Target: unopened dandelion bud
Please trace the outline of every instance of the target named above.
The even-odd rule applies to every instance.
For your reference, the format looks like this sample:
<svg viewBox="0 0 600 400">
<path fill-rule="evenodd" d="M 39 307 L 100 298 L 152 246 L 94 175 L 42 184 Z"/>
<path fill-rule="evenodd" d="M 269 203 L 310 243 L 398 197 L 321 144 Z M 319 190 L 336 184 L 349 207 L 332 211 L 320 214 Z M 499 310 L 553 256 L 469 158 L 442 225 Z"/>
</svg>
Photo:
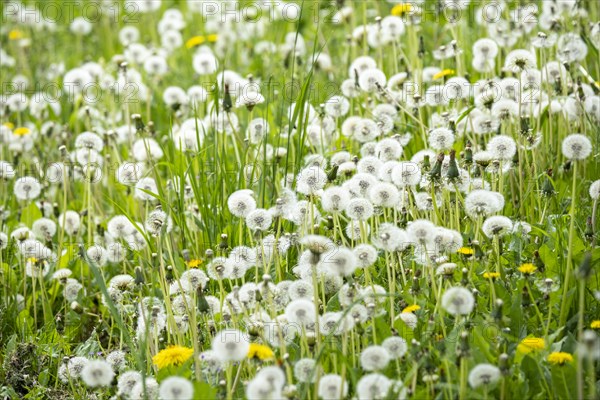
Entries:
<svg viewBox="0 0 600 400">
<path fill-rule="evenodd" d="M 327 174 L 327 178 L 329 182 L 334 182 L 337 177 L 337 173 L 339 169 L 339 165 L 335 164 L 337 165 L 333 165 L 329 172 Z"/>
<path fill-rule="evenodd" d="M 160 314 L 161 310 L 161 307 L 157 306 L 153 306 L 151 310 L 151 313 L 152 317 L 156 317 Z"/>
<path fill-rule="evenodd" d="M 143 285 L 145 280 L 143 275 L 142 270 L 140 266 L 137 266 L 135 269 L 135 284 L 138 285 Z"/>
<path fill-rule="evenodd" d="M 68 160 L 69 156 L 66 146 L 62 145 L 59 148 L 60 153 L 63 160 Z"/>
<path fill-rule="evenodd" d="M 283 392 L 282 394 L 287 398 L 294 398 L 297 394 L 297 389 L 296 385 L 290 384 L 291 385 L 287 385 L 283 388 Z"/>
<path fill-rule="evenodd" d="M 461 272 L 462 272 L 461 285 L 466 286 L 468 283 L 468 279 L 469 271 L 467 268 L 463 268 Z"/>
<path fill-rule="evenodd" d="M 540 256 L 539 251 L 536 250 L 534 253 L 534 258 L 533 263 L 539 272 L 544 272 L 545 270 L 545 265 L 543 261 Z"/>
<path fill-rule="evenodd" d="M 205 257 L 208 259 L 212 259 L 214 255 L 214 251 L 211 249 L 207 249 L 205 252 Z"/>
<path fill-rule="evenodd" d="M 414 276 L 411 288 L 411 292 L 413 293 L 417 293 L 420 291 L 419 282 L 418 278 Z"/>
<path fill-rule="evenodd" d="M 588 217 L 586 223 L 586 225 L 585 236 L 588 241 L 592 241 L 594 237 L 594 234 L 593 221 L 592 217 Z"/>
<path fill-rule="evenodd" d="M 456 124 L 454 120 L 450 120 L 449 123 L 449 129 L 452 133 L 456 133 Z"/>
<path fill-rule="evenodd" d="M 233 105 L 233 104 L 229 88 L 229 85 L 225 84 L 224 91 L 223 106 L 224 112 L 228 112 L 232 109 Z"/>
<path fill-rule="evenodd" d="M 198 311 L 201 313 L 205 313 L 210 311 L 210 307 L 202 291 L 202 287 L 199 287 L 196 292 L 197 294 L 197 303 Z"/>
<path fill-rule="evenodd" d="M 334 229 L 334 220 L 332 216 L 328 216 L 327 219 L 327 229 L 332 230 Z"/>
<path fill-rule="evenodd" d="M 431 166 L 430 160 L 430 156 L 429 155 L 425 155 L 421 164 L 423 172 L 424 171 L 429 171 L 429 170 Z"/>
<path fill-rule="evenodd" d="M 500 321 L 502 318 L 502 312 L 503 302 L 501 299 L 497 299 L 495 303 L 495 306 L 492 312 L 492 316 L 496 321 Z"/>
<path fill-rule="evenodd" d="M 434 180 L 441 178 L 442 164 L 445 157 L 444 153 L 442 152 L 437 155 L 436 161 L 433 167 L 429 173 L 429 176 Z"/>
<path fill-rule="evenodd" d="M 418 54 L 419 58 L 423 58 L 423 57 L 425 54 L 425 43 L 423 35 L 419 36 L 419 41 Z"/>
<path fill-rule="evenodd" d="M 449 181 L 453 181 L 457 179 L 460 175 L 458 167 L 456 160 L 456 154 L 455 150 L 451 150 L 450 153 L 450 157 L 449 155 L 450 160 L 448 169 L 447 174 L 446 176 Z"/>
<path fill-rule="evenodd" d="M 469 345 L 468 332 L 464 331 L 462 331 L 460 335 L 460 339 L 457 348 L 457 356 L 460 357 L 467 357 L 469 354 L 469 349 L 470 349 Z"/>
<path fill-rule="evenodd" d="M 223 250 L 228 248 L 228 235 L 226 234 L 221 234 L 219 248 Z"/>
<path fill-rule="evenodd" d="M 70 308 L 77 313 L 81 314 L 83 312 L 83 308 L 81 306 L 77 301 L 74 301 L 70 303 Z"/>
<path fill-rule="evenodd" d="M 531 305 L 530 297 L 529 296 L 529 292 L 526 286 L 524 286 L 522 292 L 522 303 L 523 307 L 527 308 L 528 307 Z"/>
<path fill-rule="evenodd" d="M 189 262 L 190 260 L 190 251 L 188 249 L 184 249 L 183 251 L 182 249 L 182 256 L 185 262 Z"/>
<path fill-rule="evenodd" d="M 587 251 L 589 252 L 586 252 L 577 272 L 577 276 L 579 279 L 586 280 L 591 276 L 592 271 L 591 252 Z"/>
<path fill-rule="evenodd" d="M 473 244 L 474 251 L 474 255 L 476 259 L 481 259 L 484 257 L 484 253 L 480 246 L 478 241 L 473 241 L 472 246 Z"/>
<path fill-rule="evenodd" d="M 147 126 L 149 133 L 153 136 L 155 136 L 156 132 L 154 122 L 152 121 L 148 121 Z"/>
<path fill-rule="evenodd" d="M 142 120 L 142 118 L 140 114 L 133 114 L 131 117 L 135 124 L 136 130 L 139 132 L 143 130 L 144 128 L 144 124 Z"/>
<path fill-rule="evenodd" d="M 173 281 L 173 269 L 171 265 L 170 265 L 166 267 L 166 272 L 165 277 L 166 281 L 170 283 L 171 282 Z"/>
<path fill-rule="evenodd" d="M 473 162 L 473 152 L 470 143 L 467 143 L 467 145 L 465 148 L 463 155 L 464 160 L 465 164 L 472 164 Z"/>
<path fill-rule="evenodd" d="M 504 375 L 508 375 L 510 371 L 509 361 L 509 357 L 507 353 L 502 353 L 499 357 L 499 368 L 502 374 Z"/>
</svg>

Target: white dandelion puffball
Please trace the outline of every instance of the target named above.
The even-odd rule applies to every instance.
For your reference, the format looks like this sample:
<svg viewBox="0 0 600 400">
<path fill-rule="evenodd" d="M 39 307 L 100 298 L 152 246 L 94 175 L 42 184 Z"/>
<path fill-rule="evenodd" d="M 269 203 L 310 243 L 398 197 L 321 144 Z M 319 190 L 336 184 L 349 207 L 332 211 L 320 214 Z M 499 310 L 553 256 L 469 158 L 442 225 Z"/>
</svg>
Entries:
<svg viewBox="0 0 600 400">
<path fill-rule="evenodd" d="M 584 160 L 591 154 L 592 150 L 592 145 L 590 140 L 585 136 L 581 134 L 571 134 L 564 139 L 562 143 L 562 152 L 564 156 L 568 159 L 573 160 Z"/>
<path fill-rule="evenodd" d="M 249 400 L 270 399 L 279 399 L 284 398 L 281 392 L 281 388 L 274 386 L 266 379 L 257 376 L 249 382 L 246 387 L 246 396 Z"/>
<path fill-rule="evenodd" d="M 253 196 L 251 191 L 244 190 L 240 190 L 235 192 L 230 195 L 227 202 L 229 210 L 234 216 L 244 218 L 257 208 L 256 201 Z"/>
<path fill-rule="evenodd" d="M 373 206 L 369 200 L 361 198 L 356 198 L 351 200 L 350 200 L 348 204 L 345 209 L 345 212 L 348 217 L 354 220 L 359 220 L 363 221 L 369 218 L 373 215 L 374 210 Z"/>
<path fill-rule="evenodd" d="M 315 194 L 315 193 L 323 188 L 327 182 L 327 175 L 325 171 L 321 168 L 316 166 L 312 166 L 302 170 L 298 175 L 297 179 L 297 183 L 296 190 L 301 193 L 307 195 Z"/>
<path fill-rule="evenodd" d="M 387 80 L 386 76 L 384 72 L 380 70 L 375 68 L 371 68 L 362 72 L 359 76 L 358 82 L 360 88 L 364 91 L 369 93 L 374 92 L 381 88 L 385 87 Z"/>
<path fill-rule="evenodd" d="M 368 371 L 374 371 L 384 369 L 388 364 L 390 360 L 390 356 L 386 348 L 382 346 L 373 345 L 364 349 L 361 353 L 360 358 L 360 362 L 363 370 Z"/>
<path fill-rule="evenodd" d="M 217 333 L 213 339 L 212 344 L 212 349 L 215 353 L 216 357 L 222 362 L 234 361 L 241 361 L 246 357 L 250 346 L 249 339 L 247 334 L 238 330 L 232 329 L 226 329 Z"/>
<path fill-rule="evenodd" d="M 350 200 L 350 195 L 349 191 L 345 188 L 337 186 L 332 186 L 326 189 L 325 189 L 321 196 L 321 204 L 323 208 L 326 212 L 333 213 L 339 213 L 344 211 Z"/>
<path fill-rule="evenodd" d="M 513 224 L 511 220 L 507 217 L 503 216 L 491 216 L 486 219 L 482 225 L 482 229 L 485 235 L 489 238 L 496 236 L 502 236 L 511 232 L 513 228 Z"/>
<path fill-rule="evenodd" d="M 316 320 L 316 313 L 315 306 L 313 302 L 309 300 L 303 298 L 291 301 L 285 308 L 285 315 L 288 321 L 293 324 L 297 324 L 301 326 L 305 326 L 314 323 Z"/>
<path fill-rule="evenodd" d="M 161 382 L 159 389 L 159 398 L 166 400 L 193 400 L 194 391 L 193 384 L 188 380 L 181 377 L 173 376 L 168 378 Z"/>
<path fill-rule="evenodd" d="M 339 247 L 330 250 L 321 255 L 321 263 L 324 268 L 335 274 L 342 276 L 348 276 L 353 274 L 358 264 L 355 253 L 350 249 L 343 247 Z"/>
<path fill-rule="evenodd" d="M 421 169 L 417 163 L 413 162 L 398 162 L 393 168 L 391 172 L 391 178 L 393 183 L 399 187 L 414 186 L 418 184 L 421 180 L 422 172 L 421 174 Z"/>
<path fill-rule="evenodd" d="M 444 292 L 441 300 L 443 308 L 449 313 L 453 315 L 466 315 L 472 312 L 475 304 L 475 300 L 473 294 L 468 289 L 461 287 L 452 287 Z"/>
<path fill-rule="evenodd" d="M 19 200 L 30 201 L 36 199 L 40 195 L 41 191 L 41 185 L 37 179 L 30 176 L 26 176 L 16 180 L 13 188 L 15 197 Z"/>
<path fill-rule="evenodd" d="M 382 342 L 382 347 L 388 351 L 389 356 L 393 359 L 397 359 L 404 356 L 408 349 L 407 343 L 405 339 L 399 336 L 391 336 L 387 338 Z"/>
<path fill-rule="evenodd" d="M 493 365 L 484 363 L 475 366 L 470 372 L 468 376 L 468 381 L 470 386 L 474 388 L 479 387 L 483 385 L 492 385 L 497 382 L 500 378 L 501 374 L 499 368 Z"/>
<path fill-rule="evenodd" d="M 132 390 L 136 385 L 136 384 L 141 383 L 142 377 L 141 373 L 137 371 L 130 370 L 120 374 L 117 381 L 118 395 L 129 396 Z"/>
<path fill-rule="evenodd" d="M 348 383 L 342 379 L 342 377 L 336 374 L 328 374 L 321 377 L 319 381 L 318 388 L 318 395 L 321 399 L 326 400 L 338 400 L 346 397 L 348 393 Z"/>
<path fill-rule="evenodd" d="M 478 189 L 470 192 L 465 199 L 465 210 L 467 214 L 472 217 L 485 216 L 483 217 L 499 212 L 504 206 L 504 196 L 500 193 L 482 189 Z"/>
<path fill-rule="evenodd" d="M 366 268 L 372 265 L 377 261 L 378 255 L 377 249 L 373 246 L 369 244 L 358 244 L 353 250 L 354 253 L 357 259 L 358 267 L 361 268 Z"/>
<path fill-rule="evenodd" d="M 377 373 L 371 373 L 362 376 L 357 383 L 356 390 L 359 400 L 363 400 L 386 399 L 390 390 L 392 383 L 392 381 L 384 375 Z"/>
<path fill-rule="evenodd" d="M 592 200 L 598 200 L 600 197 L 600 179 L 595 181 L 590 185 L 589 192 L 590 196 Z"/>
<path fill-rule="evenodd" d="M 318 366 L 315 360 L 310 358 L 303 358 L 296 362 L 293 369 L 294 375 L 299 382 L 312 383 L 316 380 L 316 374 Z"/>
<path fill-rule="evenodd" d="M 105 387 L 110 385 L 115 375 L 111 365 L 107 361 L 101 360 L 90 360 L 83 368 L 81 372 L 81 378 L 88 387 Z"/>
<path fill-rule="evenodd" d="M 433 130 L 429 133 L 428 138 L 428 142 L 430 147 L 435 150 L 445 150 L 449 149 L 453 146 L 455 138 L 453 132 L 449 129 L 441 127 Z"/>
<path fill-rule="evenodd" d="M 264 231 L 268 230 L 272 222 L 272 217 L 271 213 L 267 210 L 263 209 L 257 209 L 247 214 L 246 219 L 246 223 L 249 229 L 253 231 Z"/>
<path fill-rule="evenodd" d="M 535 55 L 531 52 L 527 50 L 521 49 L 517 49 L 512 51 L 507 55 L 505 59 L 504 70 L 516 73 L 536 67 L 536 59 Z"/>
<path fill-rule="evenodd" d="M 286 378 L 283 369 L 277 366 L 265 366 L 257 373 L 255 378 L 263 380 L 269 383 L 270 386 L 278 390 L 281 390 L 285 384 Z"/>
<path fill-rule="evenodd" d="M 511 160 L 514 156 L 516 154 L 517 148 L 516 144 L 513 138 L 505 135 L 497 135 L 492 138 L 487 144 L 486 149 L 492 154 L 495 159 L 504 160 Z"/>
</svg>

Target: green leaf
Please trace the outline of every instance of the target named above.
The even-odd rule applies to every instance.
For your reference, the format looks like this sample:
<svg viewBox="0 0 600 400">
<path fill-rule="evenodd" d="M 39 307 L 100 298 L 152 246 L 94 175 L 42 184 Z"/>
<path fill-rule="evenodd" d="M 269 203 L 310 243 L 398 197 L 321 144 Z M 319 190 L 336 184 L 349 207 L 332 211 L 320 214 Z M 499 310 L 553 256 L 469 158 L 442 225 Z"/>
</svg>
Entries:
<svg viewBox="0 0 600 400">
<path fill-rule="evenodd" d="M 527 381 L 529 385 L 528 392 L 531 395 L 542 392 L 542 386 L 539 379 L 544 379 L 540 375 L 538 364 L 534 359 L 529 356 L 524 356 L 523 360 L 521 364 L 521 369 L 525 375 Z"/>
<path fill-rule="evenodd" d="M 41 212 L 35 203 L 36 202 L 31 202 L 23 211 L 20 222 L 25 224 L 30 227 L 33 223 L 35 221 L 43 216 Z"/>
<path fill-rule="evenodd" d="M 556 398 L 565 399 L 573 399 L 577 397 L 575 369 L 572 365 L 568 364 L 561 366 L 557 365 L 551 367 L 551 389 L 556 394 Z"/>
<path fill-rule="evenodd" d="M 194 399 L 201 400 L 212 400 L 218 398 L 218 393 L 217 388 L 213 386 L 206 382 L 196 382 L 194 386 Z"/>
</svg>

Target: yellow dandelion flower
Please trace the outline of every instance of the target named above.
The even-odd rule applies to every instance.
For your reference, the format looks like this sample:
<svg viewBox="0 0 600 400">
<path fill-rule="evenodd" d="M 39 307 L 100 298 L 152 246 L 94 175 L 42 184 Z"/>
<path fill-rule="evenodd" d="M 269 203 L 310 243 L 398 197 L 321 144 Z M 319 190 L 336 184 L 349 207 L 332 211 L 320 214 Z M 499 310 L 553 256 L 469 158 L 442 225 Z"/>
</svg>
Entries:
<svg viewBox="0 0 600 400">
<path fill-rule="evenodd" d="M 592 322 L 590 326 L 593 329 L 600 329 L 600 320 L 596 320 L 592 321 Z"/>
<path fill-rule="evenodd" d="M 570 362 L 569 363 L 573 361 L 573 357 L 570 353 L 562 352 L 554 352 L 549 355 L 547 359 L 551 364 L 558 365 L 563 365 L 568 362 Z"/>
<path fill-rule="evenodd" d="M 196 47 L 202 44 L 206 41 L 206 38 L 203 36 L 194 36 L 186 41 L 185 46 L 186 44 L 186 48 L 191 49 L 191 48 Z"/>
<path fill-rule="evenodd" d="M 495 279 L 500 277 L 500 273 L 496 272 L 486 272 L 482 274 L 485 279 Z"/>
<path fill-rule="evenodd" d="M 193 354 L 193 349 L 181 346 L 170 346 L 157 353 L 152 359 L 154 364 L 158 366 L 159 369 L 169 366 L 174 365 L 180 365 L 186 362 Z"/>
<path fill-rule="evenodd" d="M 8 35 L 9 40 L 18 40 L 23 38 L 24 36 L 23 32 L 19 30 L 15 29 L 16 30 L 11 30 Z"/>
<path fill-rule="evenodd" d="M 218 35 L 216 34 L 211 34 L 207 35 L 207 41 L 213 43 L 217 41 L 218 39 Z"/>
<path fill-rule="evenodd" d="M 410 3 L 400 3 L 393 7 L 391 11 L 391 15 L 398 16 L 402 16 L 405 14 L 409 13 L 412 9 L 412 7 Z"/>
<path fill-rule="evenodd" d="M 518 352 L 523 354 L 527 354 L 533 351 L 542 350 L 545 348 L 545 340 L 542 338 L 533 337 L 529 337 L 522 340 L 517 347 Z"/>
<path fill-rule="evenodd" d="M 7 122 L 3 124 L 3 126 L 11 130 L 14 128 L 14 124 L 10 122 Z"/>
<path fill-rule="evenodd" d="M 436 80 L 447 76 L 452 75 L 456 72 L 454 70 L 450 69 L 445 69 L 437 73 L 433 76 L 433 79 Z"/>
<path fill-rule="evenodd" d="M 201 259 L 192 259 L 188 261 L 187 264 L 189 268 L 196 268 L 203 264 L 203 260 Z"/>
<path fill-rule="evenodd" d="M 255 343 L 251 343 L 249 349 L 247 357 L 251 359 L 254 358 L 260 359 L 261 361 L 270 360 L 274 358 L 274 353 L 268 346 L 260 344 Z"/>
<path fill-rule="evenodd" d="M 29 257 L 31 258 L 27 258 L 26 262 L 32 263 L 33 264 L 37 263 L 38 259 L 34 257 Z"/>
<path fill-rule="evenodd" d="M 466 256 L 472 256 L 474 253 L 474 249 L 469 247 L 461 247 L 458 251 L 459 254 Z"/>
<path fill-rule="evenodd" d="M 518 268 L 519 271 L 524 274 L 527 275 L 533 274 L 537 269 L 533 264 L 529 263 L 524 263 L 526 264 L 523 264 L 519 267 Z"/>
<path fill-rule="evenodd" d="M 414 312 L 422 308 L 418 305 L 414 304 L 406 307 L 402 310 L 403 313 L 408 312 Z"/>
<path fill-rule="evenodd" d="M 19 127 L 14 130 L 13 133 L 18 136 L 23 136 L 27 135 L 31 133 L 31 131 L 29 128 L 25 127 Z"/>
</svg>

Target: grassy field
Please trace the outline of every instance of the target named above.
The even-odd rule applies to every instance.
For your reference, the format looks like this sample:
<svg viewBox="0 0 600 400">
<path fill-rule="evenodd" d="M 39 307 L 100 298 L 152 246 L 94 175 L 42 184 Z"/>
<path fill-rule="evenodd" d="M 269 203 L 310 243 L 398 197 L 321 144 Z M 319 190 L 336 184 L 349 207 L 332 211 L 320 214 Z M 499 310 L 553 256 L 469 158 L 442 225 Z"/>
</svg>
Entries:
<svg viewBox="0 0 600 400">
<path fill-rule="evenodd" d="M 0 399 L 314 399 L 600 399 L 600 248 L 598 243 L 600 184 L 600 3 L 593 1 L 279 1 L 4 1 L 0 36 Z"/>
</svg>

